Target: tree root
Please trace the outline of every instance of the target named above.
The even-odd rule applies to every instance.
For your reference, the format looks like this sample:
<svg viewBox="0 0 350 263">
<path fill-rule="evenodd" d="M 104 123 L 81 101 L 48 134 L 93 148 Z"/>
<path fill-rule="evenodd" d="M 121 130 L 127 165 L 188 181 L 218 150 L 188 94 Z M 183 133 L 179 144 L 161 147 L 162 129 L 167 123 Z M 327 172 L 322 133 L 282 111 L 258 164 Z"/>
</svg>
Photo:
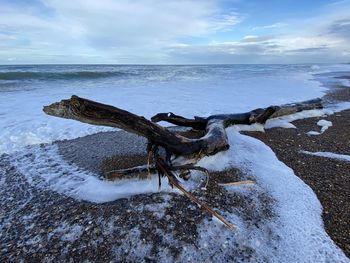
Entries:
<svg viewBox="0 0 350 263">
<path fill-rule="evenodd" d="M 165 161 L 161 158 L 160 157 L 156 159 L 156 164 L 157 168 L 161 174 L 167 176 L 168 179 L 170 184 L 178 189 L 188 197 L 191 201 L 195 203 L 201 208 L 205 210 L 214 217 L 221 221 L 227 227 L 232 230 L 236 228 L 237 227 L 219 214 L 206 204 L 201 202 L 199 199 L 194 196 L 183 187 L 178 180 L 174 174 L 169 168 Z"/>
<path fill-rule="evenodd" d="M 130 175 L 135 175 L 139 178 L 139 175 L 145 173 L 154 174 L 158 172 L 157 168 L 153 165 L 150 165 L 146 164 L 148 165 L 143 165 L 130 168 L 122 169 L 120 169 L 109 171 L 104 174 L 104 178 L 111 181 L 115 180 L 122 179 L 129 176 Z M 208 175 L 209 174 L 208 170 L 202 167 L 188 164 L 184 164 L 186 165 L 170 166 L 169 165 L 169 170 L 174 171 L 180 171 L 180 172 L 193 170 L 200 171 Z M 142 177 L 145 178 L 147 177 Z"/>
</svg>

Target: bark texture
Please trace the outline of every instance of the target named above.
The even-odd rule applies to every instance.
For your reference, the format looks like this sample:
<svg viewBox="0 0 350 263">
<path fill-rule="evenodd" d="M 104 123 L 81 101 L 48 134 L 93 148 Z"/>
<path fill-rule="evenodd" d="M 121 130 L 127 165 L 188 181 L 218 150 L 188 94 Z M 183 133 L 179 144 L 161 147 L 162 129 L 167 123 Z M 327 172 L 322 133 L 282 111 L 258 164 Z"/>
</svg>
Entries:
<svg viewBox="0 0 350 263">
<path fill-rule="evenodd" d="M 48 114 L 57 117 L 71 119 L 90 124 L 114 127 L 142 136 L 148 139 L 148 165 L 108 172 L 105 177 L 110 180 L 119 179 L 132 174 L 139 174 L 143 172 L 158 172 L 159 180 L 159 188 L 161 185 L 161 176 L 167 176 L 169 184 L 178 189 L 188 197 L 191 201 L 196 203 L 203 209 L 222 222 L 230 229 L 234 229 L 236 227 L 207 205 L 194 196 L 181 185 L 174 172 L 178 171 L 182 172 L 179 176 L 185 180 L 189 178 L 189 170 L 197 170 L 209 174 L 206 169 L 188 164 L 176 165 L 172 165 L 171 156 L 176 155 L 187 157 L 210 155 L 229 149 L 228 139 L 225 129 L 229 126 L 237 124 L 242 124 L 265 123 L 268 119 L 294 113 L 299 111 L 322 108 L 321 100 L 319 99 L 298 103 L 256 109 L 245 113 L 227 114 L 214 115 L 207 117 L 196 117 L 189 119 L 171 113 L 159 113 L 151 118 L 151 121 L 145 118 L 113 106 L 103 104 L 76 96 L 73 96 L 69 99 L 54 103 L 48 106 L 44 106 L 43 111 Z M 157 124 L 160 121 L 165 121 L 180 126 L 190 127 L 195 130 L 204 131 L 204 136 L 197 139 L 192 139 L 176 133 Z M 251 181 L 243 181 L 241 182 L 233 182 L 229 185 L 246 184 L 255 183 Z M 165 148 L 165 158 L 161 157 L 159 153 L 159 147 Z M 150 160 L 153 156 L 153 164 L 150 166 Z"/>
<path fill-rule="evenodd" d="M 299 111 L 322 108 L 322 104 L 320 99 L 278 106 L 272 106 L 265 108 L 260 108 L 244 113 L 214 115 L 207 117 L 196 117 L 189 119 L 171 113 L 159 113 L 151 118 L 151 121 L 143 117 L 134 114 L 119 108 L 78 97 L 73 95 L 70 99 L 60 101 L 44 107 L 43 111 L 48 114 L 53 116 L 75 120 L 89 124 L 107 126 L 118 128 L 147 138 L 150 144 L 156 147 L 162 147 L 166 150 L 168 155 L 174 154 L 183 156 L 198 155 L 212 155 L 229 148 L 227 136 L 225 129 L 229 126 L 237 124 L 242 124 L 265 123 L 268 119 L 294 113 Z M 191 139 L 170 131 L 156 123 L 160 121 L 165 121 L 180 126 L 190 127 L 197 130 L 205 130 L 205 135 L 198 139 Z"/>
</svg>

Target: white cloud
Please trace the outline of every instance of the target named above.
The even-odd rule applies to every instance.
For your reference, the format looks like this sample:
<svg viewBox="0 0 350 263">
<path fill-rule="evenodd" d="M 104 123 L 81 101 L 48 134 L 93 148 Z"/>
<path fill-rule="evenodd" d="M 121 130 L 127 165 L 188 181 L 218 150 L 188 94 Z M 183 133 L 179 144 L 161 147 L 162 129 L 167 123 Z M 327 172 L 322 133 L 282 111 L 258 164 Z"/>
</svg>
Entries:
<svg viewBox="0 0 350 263">
<path fill-rule="evenodd" d="M 316 62 L 314 63 L 343 61 L 346 57 L 347 52 L 349 48 L 343 40 L 327 36 L 316 35 L 306 36 L 285 35 L 269 36 L 254 36 L 250 35 L 243 37 L 240 41 L 222 42 L 214 42 L 205 45 L 189 46 L 178 46 L 177 48 L 169 50 L 171 57 L 176 60 L 182 59 L 189 63 L 192 60 L 198 63 L 303 63 Z"/>
<path fill-rule="evenodd" d="M 328 7 L 325 13 L 319 15 L 314 17 L 284 21 L 273 24 L 255 28 L 254 35 L 247 35 L 234 41 L 226 41 L 224 42 L 214 41 L 208 44 L 204 44 L 195 46 L 181 47 L 170 52 L 173 59 L 195 60 L 199 63 L 293 63 L 348 62 L 350 50 L 349 42 L 350 36 L 350 5 L 339 5 L 350 2 L 346 2 L 338 3 L 334 9 Z M 264 29 L 259 32 L 258 29 Z"/>
<path fill-rule="evenodd" d="M 254 42 L 256 43 L 259 42 L 265 42 L 270 40 L 274 38 L 271 36 L 260 36 L 248 35 L 244 37 L 243 38 L 240 42 L 252 42 L 250 43 Z"/>
<path fill-rule="evenodd" d="M 17 58 L 16 63 L 144 63 L 255 63 L 284 62 L 343 61 L 347 58 L 350 51 L 348 43 L 350 37 L 349 14 L 349 5 L 344 6 L 344 0 L 333 7 L 328 7 L 325 13 L 316 17 L 283 21 L 272 24 L 255 27 L 254 35 L 247 35 L 239 39 L 235 36 L 235 30 L 244 19 L 242 15 L 231 10 L 223 10 L 217 0 L 134 0 L 98 0 L 43 0 L 40 5 L 32 7 L 9 4 L 0 4 L 0 63 L 7 63 L 9 58 Z M 195 44 L 187 39 L 202 39 L 201 44 Z M 220 33 L 225 35 L 225 42 L 216 37 Z M 253 28 L 246 25 L 237 31 L 242 32 L 242 28 Z"/>
<path fill-rule="evenodd" d="M 16 41 L 8 41 L 2 44 L 11 52 L 18 53 L 22 56 L 37 56 L 39 60 L 42 54 L 61 56 L 72 54 L 79 56 L 85 53 L 91 53 L 116 63 L 123 62 L 143 61 L 147 59 L 154 62 L 161 60 L 165 55 L 160 53 L 163 48 L 175 42 L 180 38 L 205 36 L 218 31 L 228 29 L 240 22 L 241 18 L 235 13 L 226 13 L 222 12 L 215 1 L 208 0 L 202 1 L 190 0 L 186 1 L 170 0 L 166 1 L 156 0 L 140 0 L 132 1 L 120 0 L 116 1 L 108 0 L 77 0 L 73 1 L 53 0 L 43 2 L 50 15 L 39 14 L 41 10 L 31 10 L 10 6 L 4 6 L 0 12 L 0 31 L 9 32 Z"/>
<path fill-rule="evenodd" d="M 287 23 L 278 22 L 276 23 L 275 23 L 267 25 L 254 27 L 253 30 L 267 29 L 271 29 L 280 28 L 284 27 L 288 25 Z"/>
</svg>

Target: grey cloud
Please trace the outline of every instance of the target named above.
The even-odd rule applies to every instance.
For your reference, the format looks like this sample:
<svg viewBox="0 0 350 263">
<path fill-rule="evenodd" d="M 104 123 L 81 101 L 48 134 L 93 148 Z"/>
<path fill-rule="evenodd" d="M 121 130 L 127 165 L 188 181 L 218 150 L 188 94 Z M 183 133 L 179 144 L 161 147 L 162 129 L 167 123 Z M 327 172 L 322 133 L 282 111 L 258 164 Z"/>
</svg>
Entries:
<svg viewBox="0 0 350 263">
<path fill-rule="evenodd" d="M 169 59 L 175 63 L 189 63 L 190 60 L 194 63 L 314 63 L 345 61 L 347 60 L 338 49 L 326 45 L 312 46 L 303 48 L 291 48 L 294 38 L 286 45 L 277 38 L 270 36 L 268 37 L 261 37 L 262 40 L 266 38 L 266 41 L 254 42 L 250 42 L 240 41 L 207 45 L 189 46 L 180 46 L 166 51 L 169 57 Z M 303 44 L 305 46 L 311 45 L 310 43 Z M 299 45 L 295 44 L 296 47 Z"/>
<path fill-rule="evenodd" d="M 327 33 L 342 37 L 346 39 L 350 39 L 350 18 L 346 18 L 348 19 L 343 19 L 335 21 L 329 26 Z"/>
<path fill-rule="evenodd" d="M 160 63 L 165 55 L 160 53 L 163 48 L 175 42 L 181 38 L 205 36 L 229 28 L 242 21 L 238 14 L 222 10 L 216 1 L 208 0 L 199 1 L 195 0 L 179 1 L 175 0 L 161 1 L 140 0 L 136 1 L 122 0 L 77 0 L 73 1 L 55 0 L 46 0 L 45 5 L 45 11 L 50 10 L 49 16 L 35 14 L 24 8 L 18 9 L 15 4 L 6 7 L 6 12 L 0 11 L 0 31 L 9 32 L 19 40 L 15 43 L 2 35 L 0 46 L 7 48 L 7 53 L 20 54 L 24 48 L 31 50 L 29 55 L 34 58 L 43 53 L 50 54 L 54 57 L 60 54 L 79 54 L 90 53 L 103 57 L 108 60 L 112 59 L 117 63 L 140 63 L 147 62 Z"/>
<path fill-rule="evenodd" d="M 275 37 L 269 36 L 250 36 L 252 37 L 247 37 L 241 40 L 241 42 L 262 42 L 270 40 L 274 38 Z"/>
<path fill-rule="evenodd" d="M 45 10 L 39 5 L 34 14 L 24 8 L 8 7 L 5 12 L 0 11 L 0 61 L 6 61 L 10 58 L 18 58 L 18 62 L 52 63 L 206 63 L 293 63 L 318 61 L 329 62 L 334 60 L 343 61 L 349 57 L 349 48 L 347 44 L 350 37 L 350 18 L 333 20 L 326 20 L 322 17 L 316 21 L 327 21 L 328 26 L 316 29 L 302 21 L 302 26 L 297 23 L 295 31 L 291 30 L 291 23 L 285 31 L 289 31 L 278 34 L 265 31 L 272 35 L 252 36 L 230 42 L 198 45 L 191 44 L 191 40 L 213 39 L 212 41 L 220 41 L 220 36 L 225 34 L 225 39 L 230 37 L 229 33 L 215 34 L 230 29 L 242 20 L 239 14 L 221 8 L 216 0 L 188 0 L 184 1 L 174 0 L 163 1 L 153 0 L 140 0 L 136 1 L 124 0 L 45 0 Z M 271 29 L 286 26 L 283 22 L 261 27 L 263 29 Z M 232 40 L 238 35 L 232 30 Z M 39 9 L 45 14 L 37 15 Z"/>
<path fill-rule="evenodd" d="M 285 52 L 281 53 L 277 52 L 265 53 L 264 52 L 260 53 L 239 53 L 217 52 L 208 52 L 206 48 L 200 49 L 200 48 L 195 51 L 189 52 L 180 52 L 174 51 L 168 54 L 169 58 L 168 58 L 171 63 L 186 64 L 184 63 L 211 64 L 225 63 L 230 64 L 234 63 L 243 64 L 248 64 L 255 63 L 259 64 L 270 63 L 323 63 L 326 61 L 330 63 L 346 62 L 346 59 L 339 54 L 339 52 L 331 52 L 331 51 L 324 53 L 291 53 Z"/>
<path fill-rule="evenodd" d="M 298 49 L 294 49 L 286 51 L 286 52 L 293 53 L 309 53 L 322 52 L 329 51 L 329 47 L 325 46 L 321 46 L 319 47 L 303 48 Z"/>
<path fill-rule="evenodd" d="M 169 57 L 173 59 L 177 63 L 187 63 L 187 61 L 192 60 L 196 63 L 269 63 L 272 57 L 279 57 L 279 55 L 276 51 L 280 46 L 276 44 L 268 42 L 254 43 L 235 42 L 231 43 L 227 43 L 206 45 L 188 46 L 173 48 L 166 51 Z"/>
</svg>

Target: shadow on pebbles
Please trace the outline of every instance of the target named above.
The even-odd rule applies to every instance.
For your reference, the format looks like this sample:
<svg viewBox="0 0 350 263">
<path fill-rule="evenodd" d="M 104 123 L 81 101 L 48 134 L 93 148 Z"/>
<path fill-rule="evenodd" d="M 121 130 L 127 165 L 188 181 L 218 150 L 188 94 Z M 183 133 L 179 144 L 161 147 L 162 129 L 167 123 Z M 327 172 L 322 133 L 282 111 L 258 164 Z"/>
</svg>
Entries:
<svg viewBox="0 0 350 263">
<path fill-rule="evenodd" d="M 237 230 L 231 231 L 176 191 L 170 192 L 157 191 L 159 185 L 155 185 L 155 194 L 142 194 L 105 203 L 92 203 L 73 199 L 57 192 L 36 182 L 35 178 L 28 178 L 23 170 L 19 171 L 13 162 L 13 155 L 1 155 L 0 160 L 0 238 L 0 262 L 35 261 L 33 262 L 72 261 L 154 262 L 171 262 L 176 260 L 195 262 L 226 261 L 254 261 L 258 256 L 253 244 L 247 241 L 248 236 L 260 233 L 260 240 L 266 245 L 278 238 L 265 222 L 274 221 L 273 199 L 257 185 L 221 187 L 218 183 L 249 179 L 249 176 L 235 169 L 211 173 L 207 190 L 198 187 L 191 192 L 202 201 L 207 203 L 237 226 Z M 123 132 L 106 132 L 71 140 L 56 142 L 61 157 L 66 163 L 76 165 L 80 169 L 98 174 L 107 169 L 141 164 L 145 162 L 145 142 L 142 138 Z M 34 173 L 41 176 L 44 170 L 39 169 Z M 52 160 L 51 166 L 61 165 Z"/>
</svg>

